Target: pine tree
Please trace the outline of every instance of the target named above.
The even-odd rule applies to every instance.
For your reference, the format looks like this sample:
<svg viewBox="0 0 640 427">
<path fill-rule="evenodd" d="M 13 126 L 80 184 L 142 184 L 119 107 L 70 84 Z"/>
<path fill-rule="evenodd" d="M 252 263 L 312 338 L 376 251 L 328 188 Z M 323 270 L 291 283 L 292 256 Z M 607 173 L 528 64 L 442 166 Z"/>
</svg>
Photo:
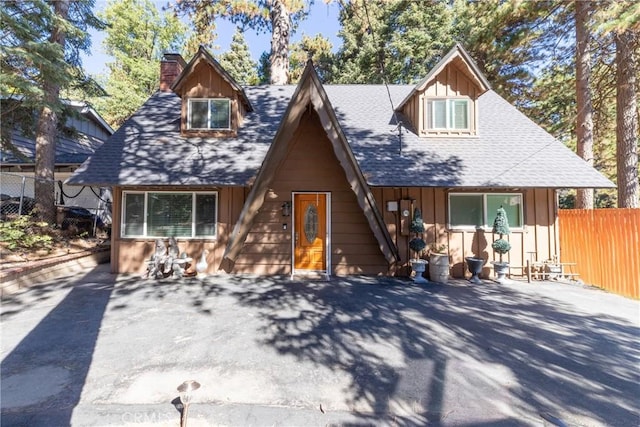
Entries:
<svg viewBox="0 0 640 427">
<path fill-rule="evenodd" d="M 62 123 L 61 117 L 65 112 L 65 107 L 60 98 L 60 91 L 75 85 L 80 87 L 84 78 L 79 57 L 79 51 L 88 51 L 90 44 L 87 28 L 102 28 L 103 24 L 92 14 L 93 0 L 62 1 L 50 2 L 42 0 L 5 1 L 0 9 L 2 38 L 1 85 L 3 104 L 14 107 L 2 111 L 3 145 L 10 144 L 11 131 L 19 124 L 19 120 L 27 114 L 37 113 L 37 121 L 28 123 L 35 126 L 36 145 L 35 174 L 36 179 L 35 188 L 36 210 L 40 219 L 52 223 L 55 219 L 54 177 L 55 161 L 55 147 L 58 130 Z M 25 114 L 16 114 L 20 110 Z"/>
<path fill-rule="evenodd" d="M 258 82 L 257 66 L 256 62 L 252 60 L 248 45 L 241 30 L 237 27 L 232 39 L 229 50 L 220 56 L 219 62 L 222 66 L 234 79 L 238 83 L 242 85 L 256 85 Z"/>
<path fill-rule="evenodd" d="M 269 75 L 271 84 L 286 84 L 288 80 L 289 62 L 288 52 L 291 33 L 298 22 L 306 16 L 308 3 L 302 0 L 183 0 L 173 5 L 175 11 L 181 14 L 189 16 L 199 27 L 206 28 L 210 33 L 215 29 L 214 22 L 217 17 L 225 17 L 237 24 L 260 31 L 265 29 L 271 32 L 271 49 L 269 59 L 270 68 Z"/>
<path fill-rule="evenodd" d="M 394 0 L 386 2 L 370 2 L 362 0 L 355 0 L 344 4 L 340 14 L 342 46 L 336 56 L 335 66 L 332 73 L 332 83 L 402 83 L 415 82 L 424 77 L 444 52 L 453 45 L 452 18 L 447 1 L 414 2 L 405 0 Z"/>
<path fill-rule="evenodd" d="M 303 35 L 300 41 L 292 44 L 290 48 L 290 83 L 295 84 L 299 81 L 308 60 L 312 60 L 316 71 L 321 80 L 326 82 L 330 80 L 331 67 L 333 61 L 332 46 L 331 42 L 320 34 L 313 37 Z"/>
<path fill-rule="evenodd" d="M 589 21 L 590 17 L 590 3 L 584 0 L 575 0 L 576 51 L 576 77 L 577 121 L 576 127 L 578 155 L 588 164 L 592 166 L 594 161 L 593 147 L 594 143 L 593 126 L 593 109 L 591 99 L 590 79 L 591 61 L 589 45 L 590 41 Z M 587 188 L 577 190 L 576 207 L 580 209 L 594 209 L 594 190 Z"/>
<path fill-rule="evenodd" d="M 159 88 L 160 62 L 163 54 L 169 51 L 179 52 L 188 28 L 169 12 L 160 13 L 154 3 L 149 0 L 111 0 L 100 17 L 111 24 L 106 31 L 107 35 L 103 43 L 106 53 L 113 57 L 114 61 L 106 65 L 110 71 L 105 85 L 109 96 L 93 99 L 96 108 L 110 125 L 117 128 L 151 96 Z"/>
</svg>

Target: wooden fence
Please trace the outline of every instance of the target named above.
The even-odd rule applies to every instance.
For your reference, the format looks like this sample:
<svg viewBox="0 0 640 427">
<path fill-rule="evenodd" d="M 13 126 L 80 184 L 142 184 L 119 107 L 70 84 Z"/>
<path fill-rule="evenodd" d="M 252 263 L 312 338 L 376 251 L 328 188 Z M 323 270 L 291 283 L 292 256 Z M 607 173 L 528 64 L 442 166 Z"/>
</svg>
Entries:
<svg viewBox="0 0 640 427">
<path fill-rule="evenodd" d="M 562 262 L 576 262 L 576 270 L 584 282 L 624 296 L 640 299 L 640 209 L 596 209 L 594 210 L 559 210 L 559 219 L 560 258 Z"/>
</svg>

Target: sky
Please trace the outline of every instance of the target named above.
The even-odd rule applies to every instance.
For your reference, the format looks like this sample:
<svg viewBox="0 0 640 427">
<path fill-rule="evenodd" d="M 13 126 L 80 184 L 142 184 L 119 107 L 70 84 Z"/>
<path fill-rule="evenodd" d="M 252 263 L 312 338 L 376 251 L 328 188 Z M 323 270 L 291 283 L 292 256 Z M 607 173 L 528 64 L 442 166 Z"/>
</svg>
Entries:
<svg viewBox="0 0 640 427">
<path fill-rule="evenodd" d="M 298 41 L 303 35 L 314 36 L 320 33 L 332 42 L 334 51 L 340 46 L 340 40 L 337 35 L 340 28 L 338 20 L 339 6 L 334 2 L 325 5 L 324 0 L 315 0 L 308 16 L 299 26 L 292 38 L 292 42 Z M 106 63 L 111 62 L 111 57 L 105 54 L 102 45 L 105 36 L 105 32 L 90 30 L 91 40 L 91 55 L 82 54 L 82 62 L 87 73 L 94 75 L 107 73 Z M 253 60 L 257 62 L 262 52 L 270 50 L 270 33 L 263 33 L 258 34 L 252 30 L 247 30 L 244 35 L 250 49 Z M 217 55 L 228 50 L 236 26 L 228 22 L 218 22 L 217 27 L 218 38 L 215 43 L 220 48 L 212 51 L 213 55 Z M 94 11 L 98 12 L 103 10 L 107 3 L 103 0 L 97 0 Z M 167 4 L 167 0 L 153 1 L 159 9 Z"/>
</svg>

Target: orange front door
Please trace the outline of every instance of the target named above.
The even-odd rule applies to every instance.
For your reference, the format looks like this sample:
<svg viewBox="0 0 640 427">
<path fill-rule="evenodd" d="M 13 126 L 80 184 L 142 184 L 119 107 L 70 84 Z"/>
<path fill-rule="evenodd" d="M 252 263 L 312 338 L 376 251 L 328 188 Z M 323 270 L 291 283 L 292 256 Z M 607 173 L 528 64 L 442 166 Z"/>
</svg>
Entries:
<svg viewBox="0 0 640 427">
<path fill-rule="evenodd" d="M 294 269 L 301 270 L 326 271 L 326 240 L 327 236 L 326 211 L 326 194 L 316 193 L 294 194 L 294 211 L 295 215 L 294 232 Z"/>
</svg>

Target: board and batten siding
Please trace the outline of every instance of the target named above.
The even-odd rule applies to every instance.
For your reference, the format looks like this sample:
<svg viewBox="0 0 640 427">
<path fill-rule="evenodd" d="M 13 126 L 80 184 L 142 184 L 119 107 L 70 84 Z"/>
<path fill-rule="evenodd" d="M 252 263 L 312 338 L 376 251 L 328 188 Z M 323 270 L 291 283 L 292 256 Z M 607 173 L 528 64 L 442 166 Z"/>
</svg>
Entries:
<svg viewBox="0 0 640 427">
<path fill-rule="evenodd" d="M 191 136 L 214 137 L 235 136 L 235 133 L 243 121 L 243 117 L 246 112 L 244 107 L 239 100 L 239 95 L 229 83 L 225 80 L 204 61 L 200 61 L 195 67 L 182 86 L 184 88 L 180 95 L 182 99 L 181 128 L 184 135 Z M 190 130 L 187 129 L 188 99 L 195 98 L 228 98 L 231 102 L 231 128 L 233 132 L 230 134 L 224 131 L 219 132 Z"/>
<path fill-rule="evenodd" d="M 407 102 L 403 108 L 403 112 L 411 121 L 414 126 L 418 131 L 420 136 L 439 136 L 437 135 L 449 136 L 453 134 L 458 135 L 474 135 L 477 127 L 477 113 L 476 104 L 480 89 L 464 70 L 464 66 L 455 61 L 446 66 L 423 90 L 417 93 Z M 471 100 L 470 104 L 469 119 L 470 129 L 467 131 L 453 131 L 429 130 L 425 124 L 426 104 L 427 99 L 437 97 L 444 98 L 467 97 Z"/>
<path fill-rule="evenodd" d="M 483 272 L 483 278 L 493 275 L 490 262 L 499 260 L 499 255 L 494 253 L 490 244 L 500 236 L 492 234 L 490 228 L 485 230 L 451 229 L 447 228 L 448 208 L 448 193 L 456 191 L 442 188 L 403 188 L 375 187 L 371 190 L 382 213 L 389 232 L 399 251 L 404 267 L 401 272 L 408 274 L 406 262 L 411 256 L 408 246 L 411 235 L 402 235 L 400 221 L 400 212 L 389 212 L 386 208 L 387 201 L 413 200 L 412 204 L 413 208 L 420 208 L 425 225 L 424 240 L 428 243 L 437 242 L 448 246 L 451 265 L 451 276 L 458 278 L 471 276 L 465 269 L 464 258 L 470 256 L 479 256 L 487 260 Z M 521 193 L 523 197 L 523 214 L 524 226 L 519 228 L 511 227 L 511 234 L 506 237 L 513 247 L 505 257 L 511 266 L 511 275 L 524 275 L 527 259 L 542 261 L 559 254 L 556 202 L 556 192 L 552 189 L 524 189 L 522 190 L 500 190 L 495 192 L 506 192 Z M 473 192 L 473 190 L 464 190 L 464 192 Z M 478 190 L 479 193 L 488 192 Z"/>
<path fill-rule="evenodd" d="M 248 272 L 262 274 L 291 274 L 293 217 L 283 217 L 281 207 L 284 202 L 292 202 L 292 192 L 320 192 L 329 194 L 330 202 L 329 226 L 331 243 L 330 266 L 332 274 L 340 275 L 355 274 L 387 274 L 388 266 L 361 208 L 334 153 L 333 148 L 315 112 L 307 112 L 302 117 L 299 125 L 288 144 L 288 151 L 274 177 L 264 203 L 257 215 L 234 267 L 234 272 Z"/>
</svg>

